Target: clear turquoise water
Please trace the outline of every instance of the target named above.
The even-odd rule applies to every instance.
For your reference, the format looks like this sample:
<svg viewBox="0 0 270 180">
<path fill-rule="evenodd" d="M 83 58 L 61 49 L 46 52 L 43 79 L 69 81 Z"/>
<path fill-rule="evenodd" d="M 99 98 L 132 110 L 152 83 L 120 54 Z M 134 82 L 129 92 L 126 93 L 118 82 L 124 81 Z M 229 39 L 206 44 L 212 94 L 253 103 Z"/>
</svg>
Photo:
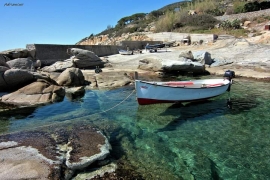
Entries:
<svg viewBox="0 0 270 180">
<path fill-rule="evenodd" d="M 233 104 L 231 110 L 227 106 L 226 101 L 228 97 L 227 93 L 223 95 L 201 103 L 186 103 L 182 105 L 166 104 L 160 104 L 144 106 L 139 106 L 136 101 L 136 97 L 133 86 L 110 90 L 99 90 L 87 91 L 84 97 L 76 100 L 70 100 L 66 98 L 61 102 L 37 108 L 29 108 L 13 111 L 9 114 L 1 114 L 0 125 L 1 133 L 30 130 L 41 126 L 45 129 L 48 125 L 57 124 L 69 124 L 88 123 L 96 126 L 104 132 L 109 139 L 113 149 L 112 155 L 128 167 L 140 174 L 146 179 L 203 179 L 237 179 L 241 180 L 250 179 L 270 179 L 270 98 L 269 83 L 250 81 L 238 79 L 232 88 L 230 95 Z M 130 97 L 121 103 L 128 96 Z"/>
</svg>

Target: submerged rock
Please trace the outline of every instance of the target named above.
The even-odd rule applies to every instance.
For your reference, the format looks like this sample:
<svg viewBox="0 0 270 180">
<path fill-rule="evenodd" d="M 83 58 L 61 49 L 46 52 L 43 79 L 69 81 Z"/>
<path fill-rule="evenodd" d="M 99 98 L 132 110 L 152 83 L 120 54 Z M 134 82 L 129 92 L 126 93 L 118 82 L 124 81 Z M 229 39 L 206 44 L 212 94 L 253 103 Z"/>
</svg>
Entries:
<svg viewBox="0 0 270 180">
<path fill-rule="evenodd" d="M 62 164 L 63 159 L 59 155 L 56 150 L 55 145 L 53 147 L 54 141 L 47 133 L 39 132 L 29 132 L 23 133 L 11 134 L 0 136 L 0 155 L 1 159 L 0 168 L 0 179 L 60 179 L 60 164 Z"/>
<path fill-rule="evenodd" d="M 88 166 L 94 162 L 98 160 L 102 160 L 106 158 L 109 154 L 109 151 L 111 148 L 107 138 L 99 131 L 95 131 L 94 129 L 86 129 L 80 128 L 78 132 L 73 131 L 69 140 L 69 146 L 67 154 L 67 159 L 66 164 L 68 168 L 74 170 L 78 169 L 82 169 Z M 77 146 L 77 144 L 85 144 L 82 146 Z"/>
<path fill-rule="evenodd" d="M 63 126 L 59 127 L 55 127 L 51 126 L 48 130 L 21 132 L 12 134 L 8 134 L 0 136 L 0 155 L 1 159 L 0 168 L 0 179 L 66 179 L 70 179 L 75 172 L 75 169 L 83 169 L 95 161 L 106 158 L 109 153 L 111 147 L 106 137 L 99 131 L 88 125 L 77 124 L 71 129 Z M 109 167 L 102 172 L 112 172 Z M 97 173 L 92 175 L 97 175 Z"/>
<path fill-rule="evenodd" d="M 117 164 L 116 164 L 112 162 L 112 163 L 109 164 L 101 167 L 102 168 L 97 168 L 95 171 L 79 173 L 76 177 L 73 178 L 73 180 L 78 180 L 93 179 L 98 176 L 101 177 L 102 177 L 106 174 L 107 176 L 107 173 L 111 173 L 115 172 L 117 168 Z"/>
</svg>

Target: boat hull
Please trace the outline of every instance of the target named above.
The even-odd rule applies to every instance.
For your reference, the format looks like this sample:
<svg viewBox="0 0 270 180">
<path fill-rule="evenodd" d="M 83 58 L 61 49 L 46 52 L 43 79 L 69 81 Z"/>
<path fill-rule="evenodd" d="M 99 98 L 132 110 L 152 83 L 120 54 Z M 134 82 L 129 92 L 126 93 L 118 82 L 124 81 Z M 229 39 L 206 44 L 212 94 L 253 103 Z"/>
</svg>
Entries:
<svg viewBox="0 0 270 180">
<path fill-rule="evenodd" d="M 124 55 L 133 55 L 133 51 L 120 50 L 119 53 L 119 54 Z"/>
<path fill-rule="evenodd" d="M 159 103 L 170 103 L 183 102 L 198 101 L 208 99 L 213 97 L 218 96 L 226 92 L 230 86 L 230 81 L 226 79 L 215 79 L 213 80 L 205 80 L 185 81 L 163 82 L 149 82 L 137 80 L 135 82 L 135 86 L 136 90 L 137 100 L 140 105 L 154 104 Z"/>
<path fill-rule="evenodd" d="M 165 44 L 156 44 L 152 45 L 148 45 L 147 44 L 146 49 L 151 49 L 164 48 L 165 46 Z"/>
</svg>

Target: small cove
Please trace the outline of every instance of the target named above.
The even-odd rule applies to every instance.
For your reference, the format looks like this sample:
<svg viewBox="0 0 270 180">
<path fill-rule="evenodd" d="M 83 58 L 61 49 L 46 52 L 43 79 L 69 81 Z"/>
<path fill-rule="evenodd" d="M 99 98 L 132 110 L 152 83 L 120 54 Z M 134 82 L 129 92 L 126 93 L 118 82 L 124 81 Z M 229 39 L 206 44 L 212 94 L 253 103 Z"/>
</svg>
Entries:
<svg viewBox="0 0 270 180">
<path fill-rule="evenodd" d="M 232 179 L 268 179 L 270 175 L 270 155 L 269 151 L 270 141 L 269 135 L 270 129 L 270 100 L 269 83 L 258 82 L 249 80 L 236 79 L 236 83 L 232 87 L 230 95 L 233 107 L 228 109 L 226 101 L 228 97 L 228 93 L 201 103 L 186 103 L 182 105 L 170 104 L 160 104 L 140 106 L 137 103 L 133 85 L 111 90 L 88 90 L 82 98 L 72 100 L 67 97 L 61 102 L 35 108 L 26 108 L 14 110 L 10 113 L 1 113 L 1 133 L 32 130 L 41 127 L 45 129 L 52 125 L 88 123 L 97 127 L 108 137 L 112 146 L 112 156 L 123 163 L 127 168 L 131 168 L 138 173 L 145 179 L 197 179 L 209 179 L 213 178 Z"/>
</svg>

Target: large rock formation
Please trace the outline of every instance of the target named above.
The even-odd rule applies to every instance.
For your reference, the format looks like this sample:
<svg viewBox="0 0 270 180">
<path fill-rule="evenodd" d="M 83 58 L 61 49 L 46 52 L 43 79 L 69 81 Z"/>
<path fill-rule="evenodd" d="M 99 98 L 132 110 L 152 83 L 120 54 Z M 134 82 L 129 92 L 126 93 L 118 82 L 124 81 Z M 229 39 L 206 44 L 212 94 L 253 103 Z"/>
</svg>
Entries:
<svg viewBox="0 0 270 180">
<path fill-rule="evenodd" d="M 36 80 L 34 76 L 31 72 L 25 70 L 17 69 L 11 69 L 1 68 L 2 70 L 2 74 L 0 77 L 0 92 L 3 91 L 8 91 L 23 87 L 23 86 L 32 82 Z"/>
<path fill-rule="evenodd" d="M 205 71 L 205 67 L 202 63 L 196 62 L 192 62 L 194 61 L 185 58 L 181 58 L 178 60 L 163 60 L 162 63 L 162 70 L 166 72 L 175 71 L 189 72 L 200 73 L 204 73 Z"/>
<path fill-rule="evenodd" d="M 33 59 L 27 58 L 16 58 L 18 59 L 11 60 L 7 62 L 7 63 L 10 68 L 17 69 L 24 69 L 34 71 L 35 69 L 35 63 L 31 60 Z"/>
<path fill-rule="evenodd" d="M 2 102 L 7 103 L 21 105 L 25 105 L 29 106 L 30 105 L 45 104 L 59 101 L 63 100 L 63 99 L 65 95 L 65 91 L 62 87 L 54 85 L 44 80 L 39 80 L 41 81 L 34 82 L 12 93 L 2 96 Z"/>
<path fill-rule="evenodd" d="M 48 135 L 41 132 L 33 132 L 29 133 L 19 133 L 17 134 L 0 136 L 0 154 L 1 158 L 0 169 L 0 179 L 61 179 L 60 168 L 62 158 L 57 158 L 56 149 L 53 145 L 53 138 Z"/>
<path fill-rule="evenodd" d="M 63 71 L 57 79 L 57 83 L 61 86 L 81 86 L 85 84 L 85 80 L 81 70 L 77 68 L 68 68 L 64 71 Z"/>
<path fill-rule="evenodd" d="M 105 73 L 101 73 L 95 76 L 95 81 L 93 81 L 93 83 L 96 82 L 96 85 L 92 85 L 100 88 L 112 88 L 124 86 L 130 84 L 132 82 L 130 78 L 125 72 L 109 72 Z"/>
<path fill-rule="evenodd" d="M 60 61 L 56 62 L 53 64 L 49 66 L 46 66 L 42 68 L 42 71 L 49 72 L 62 72 L 68 68 L 75 67 L 77 66 L 75 65 L 73 60 L 69 59 L 68 59 L 64 61 Z"/>
<path fill-rule="evenodd" d="M 5 67 L 10 68 L 8 64 L 5 62 L 9 61 L 9 58 L 5 56 L 0 54 L 0 66 L 4 66 Z"/>
<path fill-rule="evenodd" d="M 95 68 L 97 66 L 103 67 L 104 66 L 104 62 L 96 55 L 92 51 L 80 49 L 78 48 L 71 48 L 67 50 L 67 53 L 71 55 L 72 56 L 71 59 L 75 64 L 77 68 Z"/>
<path fill-rule="evenodd" d="M 106 88 L 104 89 L 113 88 L 111 89 L 128 85 L 133 82 L 134 78 L 131 76 L 135 73 L 133 71 L 132 73 L 129 71 L 116 71 L 104 72 L 97 74 L 93 71 L 94 72 L 89 72 L 88 70 L 86 71 L 82 71 L 85 78 L 86 83 L 88 83 L 87 86 L 84 87 L 87 89 L 101 89 Z"/>
<path fill-rule="evenodd" d="M 180 53 L 179 57 L 183 57 L 191 60 L 194 60 L 194 57 L 191 51 L 185 51 Z"/>
<path fill-rule="evenodd" d="M 109 154 L 109 151 L 111 147 L 109 143 L 107 138 L 99 131 L 90 130 L 88 129 L 80 128 L 80 132 L 73 132 L 70 137 L 69 142 L 70 140 L 69 147 L 67 153 L 67 159 L 66 164 L 68 168 L 74 170 L 78 169 L 82 169 L 88 166 L 94 162 L 98 160 L 102 160 L 106 158 Z M 85 142 L 84 146 L 81 147 L 76 145 L 81 143 Z M 77 153 L 80 152 L 84 154 Z M 89 142 L 90 140 L 91 144 Z"/>
<path fill-rule="evenodd" d="M 211 59 L 211 54 L 209 52 L 205 51 L 197 51 L 193 52 L 193 55 L 194 59 L 197 59 L 195 60 L 203 64 L 211 65 L 213 62 L 212 57 Z"/>
<path fill-rule="evenodd" d="M 180 58 L 175 60 L 163 59 L 158 59 L 152 58 L 140 60 L 139 63 L 138 69 L 157 72 L 169 72 L 173 71 L 188 72 L 203 73 L 205 70 L 205 66 L 202 64 L 198 62 L 193 62 L 192 60 L 182 57 Z"/>
<path fill-rule="evenodd" d="M 0 66 L 0 72 L 1 74 L 10 69 L 4 66 Z M 0 85 L 1 85 L 1 80 L 0 80 Z M 2 79 L 0 78 L 0 79 Z"/>
<path fill-rule="evenodd" d="M 23 58 L 31 57 L 31 56 L 27 49 L 24 49 L 21 48 L 17 49 L 12 49 L 0 52 L 0 54 L 4 55 L 10 58 L 10 59 Z"/>
<path fill-rule="evenodd" d="M 92 52 L 92 51 L 80 49 L 78 48 L 69 48 L 67 51 L 68 54 L 71 55 L 70 59 L 69 59 L 62 61 L 55 62 L 55 63 L 49 66 L 46 66 L 42 68 L 42 71 L 49 72 L 62 72 L 66 69 L 69 68 L 74 67 L 82 69 L 88 69 L 88 68 L 92 69 L 97 67 L 95 66 L 104 67 L 105 62 Z"/>
<path fill-rule="evenodd" d="M 162 71 L 162 66 L 161 62 L 162 60 L 154 58 L 146 58 L 141 60 L 140 59 L 138 69 L 140 69 L 144 70 L 157 72 L 158 71 Z"/>
<path fill-rule="evenodd" d="M 105 159 L 109 155 L 111 147 L 106 137 L 101 132 L 86 124 L 76 124 L 72 129 L 62 126 L 60 127 L 55 127 L 51 126 L 47 131 L 42 130 L 36 131 L 21 132 L 12 134 L 2 135 L 0 137 L 0 155 L 1 159 L 0 168 L 0 179 L 70 179 L 76 171 L 74 170 L 80 170 L 99 160 Z"/>
</svg>

